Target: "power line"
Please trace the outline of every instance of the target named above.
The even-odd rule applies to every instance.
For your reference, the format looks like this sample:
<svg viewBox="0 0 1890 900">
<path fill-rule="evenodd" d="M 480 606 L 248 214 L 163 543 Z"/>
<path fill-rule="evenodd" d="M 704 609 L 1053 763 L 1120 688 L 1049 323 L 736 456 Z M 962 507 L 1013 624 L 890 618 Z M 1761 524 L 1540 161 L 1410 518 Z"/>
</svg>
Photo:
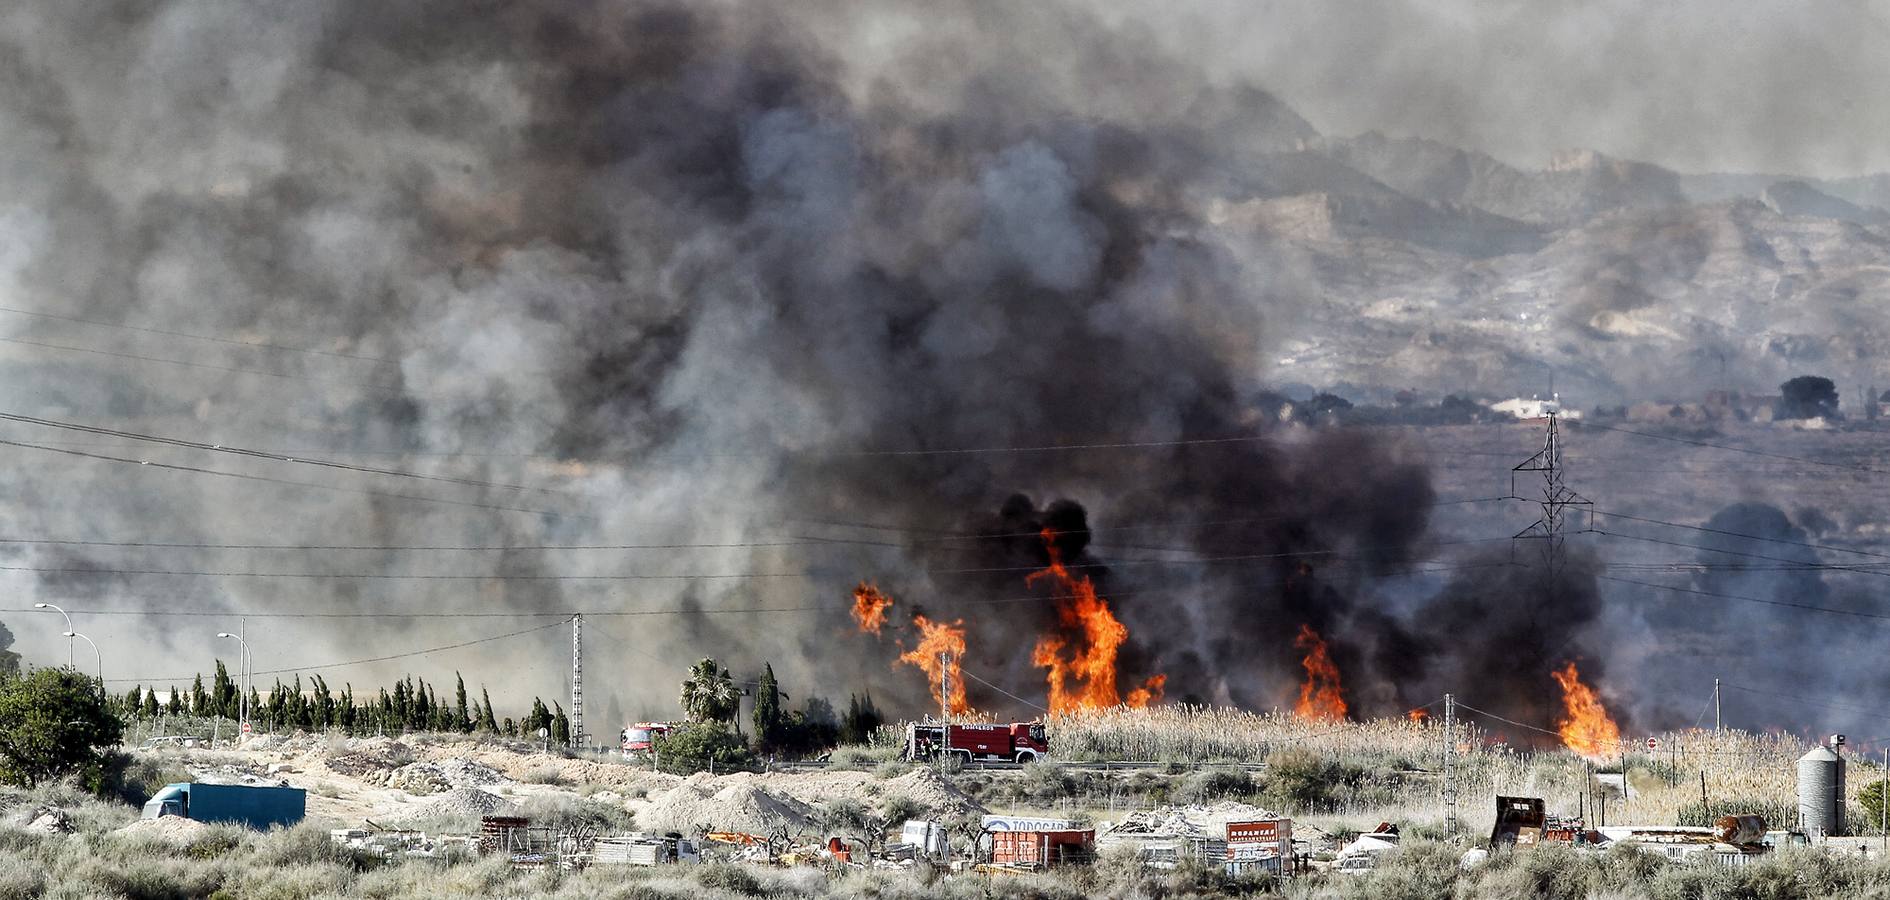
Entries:
<svg viewBox="0 0 1890 900">
<path fill-rule="evenodd" d="M 1835 565 L 1812 560 L 1800 560 L 1719 548 L 1642 536 L 1590 529 L 1593 533 L 1630 540 L 1681 548 L 1686 548 L 1728 555 L 1792 564 L 1796 570 L 1816 570 L 1845 571 L 1879 575 L 1888 574 L 1872 567 Z M 1709 565 L 1703 568 L 1733 568 L 1730 566 Z"/>
<path fill-rule="evenodd" d="M 304 456 L 292 456 L 281 453 L 101 427 L 47 419 L 0 411 L 0 420 L 178 447 L 293 464 L 306 465 L 366 474 L 410 478 L 469 486 L 565 495 L 569 492 L 547 488 L 379 468 Z"/>
<path fill-rule="evenodd" d="M 1716 449 L 1798 463 L 1850 470 L 1881 475 L 1884 471 L 1866 466 L 1770 452 L 1654 433 L 1577 421 L 1577 427 L 1611 431 L 1656 440 L 1666 441 L 1700 447 Z"/>
<path fill-rule="evenodd" d="M 1843 704 L 1835 704 L 1827 701 L 1796 695 L 1743 686 L 1722 681 L 1722 687 L 1734 689 L 1748 693 L 1790 700 L 1850 712 L 1860 713 L 1890 719 L 1890 711 L 1852 706 Z"/>
<path fill-rule="evenodd" d="M 244 347 L 292 352 L 381 363 L 397 363 L 398 360 L 370 356 L 276 344 L 260 341 L 247 341 L 146 327 L 16 308 L 0 305 L 0 311 L 39 318 L 77 323 L 173 337 L 178 337 Z"/>
<path fill-rule="evenodd" d="M 267 544 L 117 541 L 41 538 L 0 538 L 0 544 L 78 546 L 128 548 L 223 550 L 315 551 L 601 551 L 707 549 L 752 549 L 799 546 L 831 546 L 854 545 L 884 547 L 904 547 L 900 543 L 854 539 L 827 538 L 766 541 L 686 543 L 422 545 L 296 544 Z"/>
<path fill-rule="evenodd" d="M 1782 601 L 1728 594 L 1604 575 L 1596 575 L 1598 579 L 1714 598 L 1740 601 L 1878 620 L 1890 620 L 1890 614 L 1885 614 L 1848 610 Z"/>
<path fill-rule="evenodd" d="M 1047 714 L 1051 714 L 1052 710 L 1017 695 L 975 674 L 964 668 L 961 661 L 958 671 L 963 675 L 1011 699 Z"/>
<path fill-rule="evenodd" d="M 1594 514 L 1620 519 L 1734 537 L 1763 542 L 1784 544 L 1834 552 L 1840 552 L 1886 559 L 1890 559 L 1890 554 L 1837 546 L 1820 544 L 1739 532 L 1703 526 L 1693 525 L 1597 509 Z"/>
<path fill-rule="evenodd" d="M 1501 716 L 1463 703 L 1459 700 L 1455 705 L 1460 709 L 1466 710 L 1509 725 L 1522 728 L 1556 738 L 1568 745 L 1568 741 L 1560 732 L 1547 729 Z M 1581 742 L 1587 744 L 1592 752 L 1597 752 L 1607 746 L 1607 742 L 1589 740 Z M 1617 749 L 1629 746 L 1630 742 L 1618 739 L 1614 744 Z"/>
<path fill-rule="evenodd" d="M 796 519 L 797 523 L 938 536 L 917 543 L 941 542 L 1041 536 L 1047 531 L 1052 535 L 1112 533 L 1126 531 L 1195 528 L 1217 528 L 1221 526 L 1305 519 L 1303 512 L 1268 516 L 1212 520 L 1111 523 L 1080 530 L 1062 530 L 1043 528 L 1027 531 L 971 533 L 888 524 L 851 522 L 817 519 Z M 1513 495 L 1442 500 L 1407 505 L 1402 508 L 1417 509 L 1523 499 Z"/>
<path fill-rule="evenodd" d="M 217 365 L 64 345 L 11 337 L 0 337 L 0 342 L 39 348 L 96 355 L 127 360 L 167 364 L 204 370 L 259 375 L 293 381 L 355 385 L 390 390 L 394 389 L 393 385 L 354 379 L 337 379 L 300 375 L 246 367 Z"/>
<path fill-rule="evenodd" d="M 856 538 L 796 537 L 791 539 L 762 541 L 593 544 L 274 544 L 230 542 L 128 541 L 56 538 L 0 537 L 0 544 L 82 546 L 157 549 L 305 551 L 375 551 L 379 552 L 418 551 L 606 551 L 702 549 L 745 549 L 799 546 L 848 545 L 901 548 L 911 545 L 902 542 Z M 1089 529 L 1092 534 L 1149 529 L 1207 527 L 1229 524 L 1286 520 L 1296 516 L 1273 516 L 1257 518 L 1217 520 L 1202 522 L 1161 522 L 1118 524 Z M 1040 531 L 980 534 L 952 533 L 948 536 L 912 542 L 919 544 L 950 541 L 973 541 L 1017 537 L 1038 537 L 1044 532 Z M 941 532 L 884 525 L 818 521 L 819 524 L 878 530 L 936 534 Z M 1428 506 L 1480 503 L 1516 498 L 1500 497 L 1439 501 Z M 1199 552 L 1193 549 L 1136 547 L 1132 549 L 1157 549 L 1188 553 Z M 58 449 L 50 445 L 34 445 L 41 449 Z M 1053 535 L 1073 532 L 1052 531 Z"/>
<path fill-rule="evenodd" d="M 453 650 L 506 639 L 561 626 L 567 621 L 569 617 L 553 622 L 492 636 L 404 653 L 339 662 L 250 672 L 252 676 L 316 671 L 382 662 Z M 184 676 L 164 678 L 160 677 L 122 678 L 104 679 L 109 683 L 150 683 L 179 682 L 197 677 L 201 672 Z"/>
<path fill-rule="evenodd" d="M 852 610 L 853 602 L 845 601 L 782 607 L 731 607 L 723 608 L 675 607 L 644 610 L 590 609 L 501 612 L 464 611 L 388 612 L 273 612 L 224 609 L 212 610 L 183 610 L 155 607 L 170 600 L 151 599 L 147 608 L 125 610 L 67 609 L 72 615 L 139 617 L 172 617 L 294 619 L 432 619 L 557 617 L 564 620 L 578 614 L 590 618 L 630 618 L 678 615 L 743 615 Z M 1046 594 L 957 600 L 953 605 L 975 605 L 1047 602 L 1080 599 L 1076 594 Z M 1198 597 L 1198 588 L 1158 588 L 1108 592 L 1106 600 L 1159 596 Z M 1426 567 L 1383 573 L 1381 577 L 1400 577 L 1509 566 L 1507 562 Z M 28 607 L 0 608 L 0 613 L 25 613 L 38 611 Z M 1287 579 L 1273 579 L 1246 587 L 1266 587 L 1284 584 Z"/>
<path fill-rule="evenodd" d="M 580 611 L 565 610 L 540 612 L 493 612 L 473 611 L 451 612 L 264 612 L 233 610 L 185 610 L 163 609 L 107 610 L 85 610 L 73 608 L 68 612 L 92 616 L 218 618 L 305 619 L 415 619 L 526 618 L 553 617 L 568 619 Z M 39 612 L 31 608 L 0 608 L 0 612 L 13 613 Z M 597 615 L 586 611 L 586 615 Z"/>
<path fill-rule="evenodd" d="M 604 574 L 493 573 L 281 572 L 106 568 L 101 567 L 0 565 L 0 571 L 99 576 L 138 576 L 246 578 L 405 580 L 584 581 L 637 581 L 808 578 L 825 577 L 825 573 L 808 571 L 667 573 L 639 574 L 616 573 Z M 1065 565 L 1065 569 L 1099 569 L 1151 565 L 1197 565 L 1325 556 L 1353 561 L 1356 557 L 1339 557 L 1337 550 L 1310 550 L 1263 554 L 1244 554 L 1193 559 L 1135 559 Z M 1043 571 L 1042 565 L 963 568 L 937 568 L 916 570 L 927 575 L 977 575 Z M 1432 547 L 1507 541 L 1506 537 L 1436 542 Z"/>
<path fill-rule="evenodd" d="M 74 450 L 0 438 L 0 445 L 39 450 L 82 458 L 251 481 L 413 501 L 491 510 L 527 513 L 554 518 L 592 519 L 587 515 L 459 500 L 348 487 L 241 473 Z"/>
</svg>

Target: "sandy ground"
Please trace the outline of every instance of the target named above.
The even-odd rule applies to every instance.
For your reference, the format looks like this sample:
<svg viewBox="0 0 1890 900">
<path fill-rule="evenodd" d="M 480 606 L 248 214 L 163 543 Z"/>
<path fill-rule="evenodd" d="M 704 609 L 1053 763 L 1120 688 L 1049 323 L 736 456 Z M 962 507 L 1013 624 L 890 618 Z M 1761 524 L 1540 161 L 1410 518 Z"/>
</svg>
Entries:
<svg viewBox="0 0 1890 900">
<path fill-rule="evenodd" d="M 489 742 L 298 736 L 255 738 L 239 749 L 147 751 L 187 768 L 195 780 L 260 784 L 283 783 L 308 790 L 308 817 L 342 827 L 361 827 L 366 821 L 386 826 L 497 812 L 535 797 L 560 796 L 621 807 L 634 813 L 639 828 L 699 833 L 710 829 L 759 833 L 808 830 L 824 810 L 849 803 L 872 812 L 903 796 L 931 817 L 951 818 L 984 812 L 980 806 L 924 768 L 888 780 L 866 772 L 842 771 L 672 775 L 627 762 L 562 757 Z"/>
</svg>

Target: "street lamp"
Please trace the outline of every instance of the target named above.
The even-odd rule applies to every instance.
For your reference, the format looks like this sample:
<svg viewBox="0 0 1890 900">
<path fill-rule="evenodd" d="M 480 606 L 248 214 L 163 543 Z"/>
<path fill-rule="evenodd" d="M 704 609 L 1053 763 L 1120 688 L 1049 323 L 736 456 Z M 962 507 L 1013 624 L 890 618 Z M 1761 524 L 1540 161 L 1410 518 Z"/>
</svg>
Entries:
<svg viewBox="0 0 1890 900">
<path fill-rule="evenodd" d="M 70 639 L 74 633 L 72 622 L 69 615 L 59 606 L 43 602 L 33 604 L 35 609 L 51 609 L 57 611 L 65 618 L 67 629 L 63 636 L 69 636 L 69 655 L 68 666 L 72 667 L 74 663 L 75 645 Z"/>
<path fill-rule="evenodd" d="M 67 631 L 62 635 L 71 638 L 84 639 L 94 649 L 98 667 L 98 677 L 101 693 L 103 693 L 104 687 L 104 680 L 102 674 L 102 654 L 94 641 L 87 636 L 73 631 Z"/>
<path fill-rule="evenodd" d="M 240 635 L 221 631 L 216 637 L 237 640 L 242 649 L 239 664 L 239 681 L 237 690 L 239 695 L 239 742 L 248 730 L 246 681 L 249 668 L 250 651 L 246 642 Z"/>
</svg>

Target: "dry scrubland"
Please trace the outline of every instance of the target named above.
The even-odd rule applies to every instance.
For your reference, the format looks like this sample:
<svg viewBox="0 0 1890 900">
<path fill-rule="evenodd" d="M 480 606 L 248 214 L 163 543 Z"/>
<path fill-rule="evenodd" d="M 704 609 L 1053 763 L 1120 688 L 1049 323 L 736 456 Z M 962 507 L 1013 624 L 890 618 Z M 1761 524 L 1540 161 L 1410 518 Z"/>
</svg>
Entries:
<svg viewBox="0 0 1890 900">
<path fill-rule="evenodd" d="M 100 800 L 63 785 L 0 797 L 0 898 L 629 897 L 1176 897 L 1276 893 L 1297 897 L 1775 897 L 1890 896 L 1890 872 L 1878 863 L 1794 853 L 1740 871 L 1670 863 L 1618 851 L 1593 856 L 1549 850 L 1501 858 L 1467 873 L 1456 868 L 1463 847 L 1429 840 L 1441 836 L 1437 769 L 1443 734 L 1435 722 L 1377 721 L 1347 727 L 1225 710 L 1170 707 L 1069 717 L 1052 723 L 1056 751 L 1067 759 L 1136 758 L 1168 761 L 1161 770 L 1103 774 L 1045 763 L 1018 771 L 937 773 L 897 761 L 890 746 L 843 748 L 825 772 L 677 776 L 616 762 L 534 754 L 527 745 L 451 736 L 350 740 L 329 736 L 259 738 L 244 750 L 139 752 L 127 774 L 126 799 Z M 1413 840 L 1394 864 L 1364 876 L 1317 875 L 1281 885 L 1195 869 L 1150 873 L 1115 855 L 1087 869 L 1024 876 L 775 868 L 728 863 L 668 869 L 515 870 L 496 860 L 382 862 L 331 846 L 324 829 L 371 820 L 433 831 L 469 830 L 485 802 L 468 803 L 474 794 L 550 822 L 602 828 L 752 828 L 789 821 L 803 834 L 865 833 L 907 815 L 941 817 L 965 825 L 982 810 L 1065 811 L 1100 822 L 1126 808 L 1233 797 L 1295 814 L 1308 834 L 1357 830 L 1391 819 Z M 1698 813 L 1700 773 L 1727 808 L 1789 807 L 1799 740 L 1737 733 L 1684 732 L 1666 736 L 1681 752 L 1674 772 L 1666 759 L 1625 759 L 1630 795 L 1610 805 L 1609 822 L 1672 822 Z M 263 835 L 226 827 L 156 828 L 131 825 L 137 791 L 188 775 L 233 778 L 246 774 L 280 778 L 310 790 L 310 824 Z M 1495 793 L 1542 795 L 1556 811 L 1574 811 L 1591 764 L 1568 754 L 1491 747 L 1481 731 L 1458 730 L 1463 818 L 1469 835 L 1487 829 Z M 47 805 L 64 810 L 73 833 L 48 833 L 19 826 Z M 1876 773 L 1858 769 L 1850 780 L 1854 792 Z M 1265 760 L 1263 774 L 1224 764 Z"/>
<path fill-rule="evenodd" d="M 1314 787 L 1288 805 L 1300 816 L 1341 828 L 1391 820 L 1441 828 L 1443 811 L 1439 795 L 1444 733 L 1439 720 L 1382 719 L 1345 726 L 1229 709 L 1171 706 L 1148 710 L 1115 710 L 1061 718 L 1052 722 L 1052 753 L 1068 760 L 1138 759 L 1167 761 L 1181 767 L 1264 760 Z M 1730 810 L 1757 811 L 1780 823 L 1795 813 L 1796 761 L 1810 745 L 1790 735 L 1690 730 L 1663 733 L 1659 754 L 1632 753 L 1614 760 L 1591 760 L 1560 750 L 1539 751 L 1501 744 L 1485 729 L 1460 723 L 1456 727 L 1459 816 L 1471 833 L 1488 833 L 1497 794 L 1544 797 L 1552 811 L 1573 814 L 1588 807 L 1595 773 L 1626 773 L 1627 796 L 1611 795 L 1606 804 L 1607 824 L 1706 823 L 1701 808 L 1702 786 L 1713 817 Z M 1858 792 L 1883 775 L 1870 759 L 1853 757 L 1848 785 L 1855 833 L 1875 833 L 1876 824 L 1865 821 L 1855 802 Z M 1286 799 L 1285 786 L 1276 784 L 1273 799 Z"/>
</svg>

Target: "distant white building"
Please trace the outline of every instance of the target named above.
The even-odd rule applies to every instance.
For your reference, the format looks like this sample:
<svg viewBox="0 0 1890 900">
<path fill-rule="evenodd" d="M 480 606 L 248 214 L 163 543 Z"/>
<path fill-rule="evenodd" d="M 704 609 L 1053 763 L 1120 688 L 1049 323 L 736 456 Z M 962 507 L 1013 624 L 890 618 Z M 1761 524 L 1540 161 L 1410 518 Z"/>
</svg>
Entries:
<svg viewBox="0 0 1890 900">
<path fill-rule="evenodd" d="M 1572 420 L 1581 418 L 1581 411 L 1574 409 L 1564 409 L 1559 402 L 1559 394 L 1545 400 L 1534 396 L 1528 399 L 1514 398 L 1490 404 L 1489 408 L 1493 411 L 1525 420 L 1543 418 L 1553 414 Z"/>
</svg>

